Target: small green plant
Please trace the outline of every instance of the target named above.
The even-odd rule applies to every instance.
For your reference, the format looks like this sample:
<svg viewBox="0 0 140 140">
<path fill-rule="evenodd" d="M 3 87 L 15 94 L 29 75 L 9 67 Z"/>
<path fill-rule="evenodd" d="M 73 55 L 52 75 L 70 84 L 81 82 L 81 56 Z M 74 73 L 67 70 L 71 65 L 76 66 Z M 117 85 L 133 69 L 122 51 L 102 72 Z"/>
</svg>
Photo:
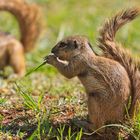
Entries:
<svg viewBox="0 0 140 140">
<path fill-rule="evenodd" d="M 39 140 L 43 139 L 47 139 L 52 136 L 52 126 L 50 124 L 49 120 L 49 116 L 46 116 L 46 113 L 43 113 L 43 117 L 41 114 L 37 114 L 36 116 L 37 120 L 37 127 L 33 133 L 28 139 L 29 140 L 39 139 Z"/>
<path fill-rule="evenodd" d="M 70 126 L 69 125 L 68 132 L 64 132 L 66 131 L 65 128 L 66 130 L 65 126 L 66 127 L 65 125 L 62 126 L 61 124 L 59 128 L 57 128 L 58 134 L 57 138 L 56 136 L 57 140 L 65 140 L 63 139 L 70 140 L 81 140 L 83 134 L 82 127 L 79 132 L 72 132 L 72 130 Z"/>
<path fill-rule="evenodd" d="M 83 134 L 82 127 L 78 133 L 77 132 L 76 140 L 81 140 Z"/>
<path fill-rule="evenodd" d="M 36 120 L 37 126 L 33 133 L 32 134 L 28 139 L 31 140 L 37 139 L 41 140 L 43 136 L 45 138 L 51 137 L 52 130 L 52 126 L 50 125 L 49 118 L 51 114 L 51 112 L 50 111 L 46 111 L 46 109 L 45 108 L 41 106 L 44 95 L 45 94 L 40 94 L 39 98 L 38 96 L 38 101 L 35 101 L 31 95 L 27 90 L 23 90 L 21 86 L 19 86 L 16 82 L 15 86 L 16 84 L 16 88 L 18 92 L 19 94 L 20 92 L 20 94 L 23 99 L 23 101 L 26 107 L 28 107 L 28 109 L 30 109 L 36 112 L 35 116 Z"/>
<path fill-rule="evenodd" d="M 72 135 L 71 127 L 69 127 L 68 131 L 68 135 L 66 136 L 66 140 L 71 140 L 72 138 L 75 134 L 74 132 Z"/>
<path fill-rule="evenodd" d="M 29 107 L 28 108 L 33 110 L 39 112 L 40 110 L 39 106 L 41 102 L 42 96 L 40 96 L 39 103 L 38 105 L 36 101 L 35 101 L 27 90 L 25 91 L 16 83 L 15 83 L 18 94 L 19 92 L 20 94 L 24 100 L 23 100 L 25 105 L 27 106 L 25 107 Z"/>
<path fill-rule="evenodd" d="M 56 140 L 63 140 L 63 136 L 64 138 L 63 134 L 65 129 L 65 125 L 62 126 L 61 124 L 59 128 L 57 128 L 57 129 L 59 136 L 55 137 L 58 139 Z"/>
<path fill-rule="evenodd" d="M 3 105 L 6 101 L 6 99 L 4 98 L 0 98 L 0 105 Z"/>
</svg>

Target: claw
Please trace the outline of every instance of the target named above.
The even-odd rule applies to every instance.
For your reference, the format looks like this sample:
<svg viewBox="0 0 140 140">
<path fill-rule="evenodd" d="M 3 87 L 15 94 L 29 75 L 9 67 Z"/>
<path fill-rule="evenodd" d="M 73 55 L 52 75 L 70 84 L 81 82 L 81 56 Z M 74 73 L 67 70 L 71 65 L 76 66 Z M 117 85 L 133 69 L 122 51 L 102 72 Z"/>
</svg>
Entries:
<svg viewBox="0 0 140 140">
<path fill-rule="evenodd" d="M 50 54 L 44 57 L 43 60 L 46 61 L 47 61 L 49 55 L 50 57 L 50 55 L 54 56 L 52 55 L 56 56 L 52 53 L 50 53 Z"/>
<path fill-rule="evenodd" d="M 46 62 L 48 58 L 48 56 L 46 56 L 42 59 Z"/>
</svg>

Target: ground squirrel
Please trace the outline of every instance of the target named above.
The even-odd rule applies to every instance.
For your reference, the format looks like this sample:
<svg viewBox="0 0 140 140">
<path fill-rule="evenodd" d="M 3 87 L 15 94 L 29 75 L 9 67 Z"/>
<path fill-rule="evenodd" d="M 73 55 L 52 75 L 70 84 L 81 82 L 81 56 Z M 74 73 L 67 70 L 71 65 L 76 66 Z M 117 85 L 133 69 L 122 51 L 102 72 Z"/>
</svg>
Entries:
<svg viewBox="0 0 140 140">
<path fill-rule="evenodd" d="M 39 16 L 38 12 L 39 10 L 37 6 L 33 4 L 28 4 L 23 0 L 1 0 L 0 3 L 0 11 L 7 11 L 9 12 L 16 17 L 17 21 L 18 21 L 21 35 L 21 37 L 20 41 L 19 41 L 11 35 L 3 32 L 0 33 L 0 69 L 2 70 L 5 66 L 10 65 L 13 67 L 15 73 L 19 75 L 19 76 L 23 76 L 25 72 L 25 60 L 24 56 L 25 52 L 27 52 L 33 49 L 36 40 L 38 36 L 40 31 Z"/>
<path fill-rule="evenodd" d="M 135 18 L 138 14 L 140 10 L 134 9 L 129 9 L 118 14 L 114 17 L 105 23 L 103 27 L 100 32 L 99 44 L 98 45 L 103 51 L 105 55 L 99 55 L 95 54 L 91 47 L 91 45 L 86 37 L 82 36 L 73 36 L 67 37 L 62 40 L 56 44 L 52 50 L 53 55 L 46 56 L 45 61 L 50 64 L 57 68 L 61 74 L 68 78 L 71 78 L 77 76 L 85 88 L 87 94 L 88 102 L 88 111 L 90 122 L 91 122 L 90 127 L 96 129 L 108 123 L 116 123 L 124 120 L 125 115 L 127 106 L 129 101 L 129 97 L 132 96 L 132 101 L 130 111 L 132 107 L 135 103 L 137 98 L 140 93 L 140 80 L 139 71 L 135 62 L 131 57 L 131 56 L 126 53 L 126 51 L 116 45 L 114 38 L 116 31 L 123 25 L 127 22 Z M 69 63 L 64 63 L 59 60 L 65 60 Z"/>
</svg>

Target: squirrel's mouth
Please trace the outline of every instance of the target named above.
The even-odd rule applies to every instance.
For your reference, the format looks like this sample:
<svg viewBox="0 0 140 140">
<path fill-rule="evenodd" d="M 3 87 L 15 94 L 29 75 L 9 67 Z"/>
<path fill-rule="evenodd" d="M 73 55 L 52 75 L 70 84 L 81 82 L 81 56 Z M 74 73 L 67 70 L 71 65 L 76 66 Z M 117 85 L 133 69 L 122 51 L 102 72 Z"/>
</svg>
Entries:
<svg viewBox="0 0 140 140">
<path fill-rule="evenodd" d="M 70 63 L 66 60 L 60 59 L 58 56 L 57 59 L 60 63 L 61 62 L 65 64 L 66 64 Z"/>
<path fill-rule="evenodd" d="M 58 61 L 63 63 L 68 64 L 68 61 L 64 59 L 64 58 L 53 53 L 50 54 L 55 56 L 56 56 L 56 57 Z"/>
<path fill-rule="evenodd" d="M 53 55 L 60 61 L 66 61 L 63 57 L 59 56 L 54 53 L 50 53 L 49 55 Z"/>
<path fill-rule="evenodd" d="M 54 53 L 50 53 L 53 54 L 55 56 L 60 60 L 65 61 L 65 58 L 64 57 L 59 55 L 60 54 Z"/>
</svg>

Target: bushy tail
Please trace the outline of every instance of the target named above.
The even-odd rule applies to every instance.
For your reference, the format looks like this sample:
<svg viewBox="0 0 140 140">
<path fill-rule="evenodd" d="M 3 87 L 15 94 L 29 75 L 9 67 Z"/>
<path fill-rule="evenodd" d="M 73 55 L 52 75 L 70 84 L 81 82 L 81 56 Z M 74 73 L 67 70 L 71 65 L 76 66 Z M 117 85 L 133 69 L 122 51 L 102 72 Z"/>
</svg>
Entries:
<svg viewBox="0 0 140 140">
<path fill-rule="evenodd" d="M 100 31 L 100 36 L 98 40 L 99 42 L 98 46 L 101 48 L 105 56 L 119 62 L 126 70 L 130 79 L 131 83 L 131 103 L 129 111 L 130 116 L 133 116 L 134 114 L 137 102 L 138 101 L 140 101 L 140 74 L 139 67 L 135 60 L 133 59 L 132 58 L 128 51 L 123 49 L 119 44 L 115 42 L 114 37 L 115 39 L 115 35 L 118 29 L 128 22 L 136 18 L 140 13 L 139 9 L 135 8 L 131 8 L 133 9 L 128 9 L 119 13 L 111 19 L 105 22 L 105 23 Z"/>
<path fill-rule="evenodd" d="M 31 50 L 36 45 L 34 45 L 37 38 L 40 32 L 39 17 L 38 11 L 38 7 L 35 5 L 28 4 L 23 0 L 0 0 L 0 10 L 7 11 L 8 11 L 15 16 L 19 23 L 20 30 L 21 34 L 21 38 L 20 40 L 23 45 L 25 52 L 27 52 Z"/>
</svg>

